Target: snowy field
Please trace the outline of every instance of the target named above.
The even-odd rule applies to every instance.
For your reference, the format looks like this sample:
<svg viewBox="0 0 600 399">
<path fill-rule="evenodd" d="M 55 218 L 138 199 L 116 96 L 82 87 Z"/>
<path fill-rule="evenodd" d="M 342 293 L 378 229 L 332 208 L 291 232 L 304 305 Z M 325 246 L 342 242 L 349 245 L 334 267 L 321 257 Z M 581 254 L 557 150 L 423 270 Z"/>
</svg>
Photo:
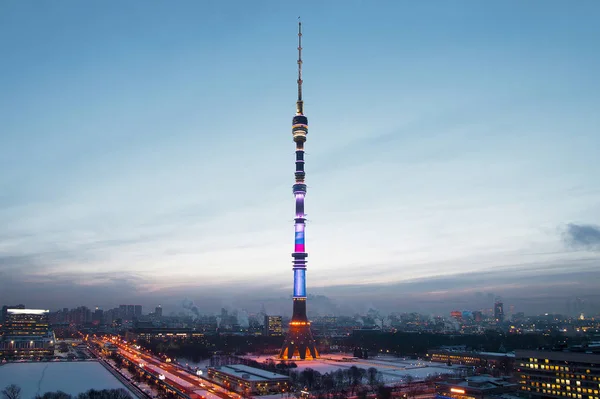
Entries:
<svg viewBox="0 0 600 399">
<path fill-rule="evenodd" d="M 403 382 L 408 374 L 415 380 L 422 380 L 429 376 L 433 376 L 441 374 L 460 374 L 464 368 L 460 366 L 447 366 L 443 364 L 426 361 L 392 357 L 393 356 L 382 356 L 366 359 L 358 359 L 350 361 L 342 361 L 343 358 L 352 355 L 332 355 L 324 354 L 321 359 L 314 361 L 310 361 L 304 362 L 300 361 L 296 362 L 298 366 L 297 371 L 301 371 L 308 368 L 314 369 L 322 374 L 335 371 L 341 369 L 347 369 L 353 366 L 365 369 L 372 367 L 376 368 L 382 375 L 385 384 L 393 384 Z M 276 363 L 278 360 L 270 356 L 245 356 L 259 362 L 264 362 L 271 357 Z"/>
<path fill-rule="evenodd" d="M 0 366 L 0 390 L 11 384 L 16 384 L 22 388 L 21 399 L 32 399 L 38 394 L 60 390 L 71 395 L 76 395 L 91 389 L 113 389 L 124 388 L 129 392 L 126 387 L 98 362 L 48 362 L 26 363 L 8 363 Z"/>
</svg>

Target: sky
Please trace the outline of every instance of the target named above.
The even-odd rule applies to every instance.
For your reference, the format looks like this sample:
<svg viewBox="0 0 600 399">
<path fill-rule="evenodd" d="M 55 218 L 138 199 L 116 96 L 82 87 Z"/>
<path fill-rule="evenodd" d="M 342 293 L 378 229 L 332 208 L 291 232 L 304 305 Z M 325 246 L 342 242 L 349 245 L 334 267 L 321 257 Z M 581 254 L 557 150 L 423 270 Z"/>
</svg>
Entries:
<svg viewBox="0 0 600 399">
<path fill-rule="evenodd" d="M 195 301 L 202 312 L 226 306 L 258 307 L 264 302 L 282 304 L 291 312 L 292 285 L 294 145 L 290 131 L 296 100 L 297 17 L 302 16 L 305 112 L 310 122 L 306 147 L 308 292 L 325 298 L 339 308 L 445 312 L 454 308 L 489 307 L 496 295 L 522 311 L 564 311 L 566 300 L 578 296 L 591 305 L 600 303 L 600 162 L 600 104 L 599 3 L 595 1 L 362 1 L 212 1 L 42 2 L 14 0 L 0 5 L 0 302 L 46 308 L 83 305 L 110 308 L 125 302 L 176 309 L 184 298 Z"/>
</svg>

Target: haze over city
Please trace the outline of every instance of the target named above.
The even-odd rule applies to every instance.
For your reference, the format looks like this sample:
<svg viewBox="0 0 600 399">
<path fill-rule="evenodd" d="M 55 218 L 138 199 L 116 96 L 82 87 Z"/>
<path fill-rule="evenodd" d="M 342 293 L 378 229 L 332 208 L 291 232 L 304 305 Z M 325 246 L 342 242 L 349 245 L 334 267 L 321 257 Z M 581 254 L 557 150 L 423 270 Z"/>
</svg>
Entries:
<svg viewBox="0 0 600 399">
<path fill-rule="evenodd" d="M 600 114 L 599 2 L 579 0 L 568 7 L 557 1 L 364 2 L 357 1 L 253 2 L 118 2 L 99 3 L 63 1 L 46 8 L 28 1 L 4 2 L 0 14 L 0 285 L 0 301 L 50 309 L 81 304 L 106 307 L 132 302 L 178 310 L 186 298 L 206 312 L 228 307 L 284 306 L 288 315 L 292 291 L 293 145 L 290 130 L 296 91 L 296 19 L 301 13 L 304 26 L 304 101 L 311 128 L 306 146 L 308 294 L 320 296 L 309 307 L 335 313 L 370 309 L 439 312 L 471 306 L 490 307 L 495 295 L 526 312 L 562 311 L 567 300 L 576 296 L 600 304 L 600 165 L 598 161 Z"/>
</svg>

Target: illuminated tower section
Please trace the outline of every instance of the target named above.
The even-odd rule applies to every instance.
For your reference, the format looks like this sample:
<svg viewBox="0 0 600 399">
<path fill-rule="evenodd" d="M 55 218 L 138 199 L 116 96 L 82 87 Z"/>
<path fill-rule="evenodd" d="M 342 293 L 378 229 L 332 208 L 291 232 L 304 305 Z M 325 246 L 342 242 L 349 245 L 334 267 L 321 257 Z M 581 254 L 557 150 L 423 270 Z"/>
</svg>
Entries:
<svg viewBox="0 0 600 399">
<path fill-rule="evenodd" d="M 296 145 L 295 176 L 295 183 L 292 188 L 295 198 L 295 242 L 292 257 L 294 279 L 293 292 L 293 314 L 285 341 L 279 357 L 285 360 L 311 360 L 318 357 L 315 342 L 310 329 L 310 324 L 306 315 L 306 259 L 308 255 L 305 246 L 305 224 L 304 201 L 306 193 L 304 162 L 304 145 L 306 141 L 308 130 L 308 121 L 303 109 L 302 90 L 302 40 L 301 23 L 299 23 L 298 40 L 298 97 L 296 105 L 296 114 L 293 119 L 292 134 Z"/>
</svg>

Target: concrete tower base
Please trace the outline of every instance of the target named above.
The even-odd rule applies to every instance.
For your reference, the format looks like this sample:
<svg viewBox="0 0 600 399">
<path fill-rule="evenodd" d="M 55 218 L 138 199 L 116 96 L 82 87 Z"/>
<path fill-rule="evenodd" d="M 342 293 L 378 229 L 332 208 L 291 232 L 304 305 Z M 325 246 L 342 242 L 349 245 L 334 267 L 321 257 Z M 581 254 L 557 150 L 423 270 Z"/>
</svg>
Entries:
<svg viewBox="0 0 600 399">
<path fill-rule="evenodd" d="M 283 360 L 313 360 L 318 358 L 318 352 L 316 348 L 316 344 L 310 329 L 310 323 L 306 321 L 291 321 L 288 332 L 284 344 L 280 353 L 279 358 Z"/>
</svg>

